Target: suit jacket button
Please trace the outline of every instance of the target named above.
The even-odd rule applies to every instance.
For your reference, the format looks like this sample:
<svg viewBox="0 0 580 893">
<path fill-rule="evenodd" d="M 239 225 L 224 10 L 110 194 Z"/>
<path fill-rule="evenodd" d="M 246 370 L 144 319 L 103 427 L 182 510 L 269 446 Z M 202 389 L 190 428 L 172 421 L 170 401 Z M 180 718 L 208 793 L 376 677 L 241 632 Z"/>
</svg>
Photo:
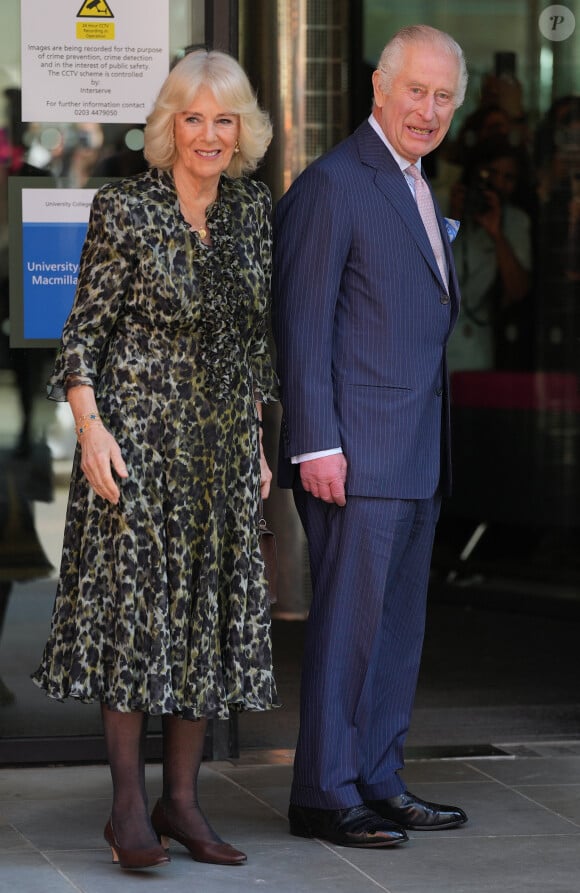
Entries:
<svg viewBox="0 0 580 893">
<path fill-rule="evenodd" d="M 435 394 L 436 392 L 436 396 L 440 397 L 443 393 L 443 389 L 441 388 L 437 388 Z"/>
<path fill-rule="evenodd" d="M 449 294 L 443 293 L 440 298 L 440 302 L 443 304 L 448 304 L 450 300 Z"/>
</svg>

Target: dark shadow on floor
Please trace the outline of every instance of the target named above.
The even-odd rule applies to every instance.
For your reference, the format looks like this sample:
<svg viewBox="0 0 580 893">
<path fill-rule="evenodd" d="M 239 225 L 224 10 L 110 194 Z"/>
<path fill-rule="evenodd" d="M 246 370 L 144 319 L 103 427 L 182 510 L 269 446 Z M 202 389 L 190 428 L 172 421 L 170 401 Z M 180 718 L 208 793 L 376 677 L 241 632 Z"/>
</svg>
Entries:
<svg viewBox="0 0 580 893">
<path fill-rule="evenodd" d="M 435 585 L 430 595 L 424 651 L 411 730 L 408 739 L 408 753 L 417 748 L 451 753 L 508 742 L 569 740 L 580 737 L 580 699 L 578 695 L 578 642 L 580 638 L 580 613 L 577 603 L 564 609 L 557 600 L 544 601 L 491 588 Z M 298 727 L 299 675 L 303 641 L 304 621 L 273 620 L 273 648 L 278 688 L 283 707 L 270 713 L 243 715 L 239 722 L 240 748 L 294 748 Z"/>
</svg>

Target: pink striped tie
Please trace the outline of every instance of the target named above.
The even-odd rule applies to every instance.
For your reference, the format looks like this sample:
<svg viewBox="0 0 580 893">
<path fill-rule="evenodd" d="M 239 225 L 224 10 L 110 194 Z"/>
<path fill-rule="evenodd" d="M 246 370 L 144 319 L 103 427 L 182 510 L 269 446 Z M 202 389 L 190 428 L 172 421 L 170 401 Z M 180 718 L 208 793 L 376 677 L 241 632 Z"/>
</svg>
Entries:
<svg viewBox="0 0 580 893">
<path fill-rule="evenodd" d="M 443 245 L 430 191 L 416 165 L 412 164 L 404 170 L 413 178 L 415 187 L 415 196 L 419 212 L 423 222 L 444 283 L 447 285 L 447 271 Z"/>
</svg>

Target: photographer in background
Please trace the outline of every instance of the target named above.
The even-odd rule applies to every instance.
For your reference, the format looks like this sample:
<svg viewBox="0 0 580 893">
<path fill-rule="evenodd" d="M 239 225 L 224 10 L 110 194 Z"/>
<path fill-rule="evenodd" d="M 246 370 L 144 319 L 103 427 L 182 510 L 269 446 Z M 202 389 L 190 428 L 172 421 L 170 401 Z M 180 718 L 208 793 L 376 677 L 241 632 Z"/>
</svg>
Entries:
<svg viewBox="0 0 580 893">
<path fill-rule="evenodd" d="M 460 181 L 451 189 L 449 215 L 461 221 L 461 227 L 452 247 L 462 294 L 462 304 L 458 323 L 448 343 L 449 370 L 481 370 L 511 367 L 525 367 L 529 364 L 530 340 L 526 333 L 530 331 L 529 307 L 523 304 L 529 293 L 531 279 L 532 247 L 531 215 L 515 202 L 517 194 L 534 192 L 531 183 L 522 184 L 521 179 L 527 169 L 521 150 L 500 137 L 480 143 L 470 152 Z"/>
<path fill-rule="evenodd" d="M 529 147 L 531 136 L 528 123 L 528 117 L 524 103 L 524 93 L 523 86 L 516 74 L 517 62 L 517 55 L 511 51 L 499 51 L 494 54 L 494 63 L 493 72 L 489 72 L 482 78 L 480 104 L 482 108 L 498 108 L 502 110 L 509 120 L 509 134 L 511 143 Z"/>
</svg>

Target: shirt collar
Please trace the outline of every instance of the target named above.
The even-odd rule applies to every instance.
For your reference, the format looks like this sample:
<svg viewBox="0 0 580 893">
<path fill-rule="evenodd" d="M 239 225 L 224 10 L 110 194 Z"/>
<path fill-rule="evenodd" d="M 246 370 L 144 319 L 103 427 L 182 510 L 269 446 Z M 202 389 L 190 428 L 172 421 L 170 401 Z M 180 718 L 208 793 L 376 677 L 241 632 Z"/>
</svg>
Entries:
<svg viewBox="0 0 580 893">
<path fill-rule="evenodd" d="M 411 162 L 399 155 L 390 143 L 374 114 L 371 112 L 368 121 L 370 125 L 390 152 L 400 168 L 404 172 Z M 421 157 L 415 162 L 415 166 L 421 171 Z"/>
</svg>

